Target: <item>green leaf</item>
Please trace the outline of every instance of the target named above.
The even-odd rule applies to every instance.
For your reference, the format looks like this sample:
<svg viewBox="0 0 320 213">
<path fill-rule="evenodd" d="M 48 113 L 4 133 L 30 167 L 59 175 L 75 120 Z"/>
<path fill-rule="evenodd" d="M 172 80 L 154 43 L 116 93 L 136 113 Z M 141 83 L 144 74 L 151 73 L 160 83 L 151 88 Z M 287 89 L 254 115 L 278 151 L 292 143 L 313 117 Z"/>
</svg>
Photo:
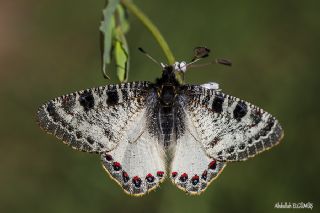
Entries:
<svg viewBox="0 0 320 213">
<path fill-rule="evenodd" d="M 125 39 L 124 35 L 122 35 L 121 38 L 121 40 L 116 40 L 115 43 L 114 51 L 116 64 L 117 68 L 117 75 L 120 82 L 126 82 L 128 78 L 129 63 L 128 56 L 129 56 L 129 52 L 126 40 Z"/>
<path fill-rule="evenodd" d="M 111 62 L 112 56 L 114 56 L 116 64 L 116 68 L 117 76 L 120 82 L 124 82 L 128 80 L 129 62 L 129 51 L 125 36 L 124 34 L 129 31 L 129 24 L 126 9 L 120 2 L 120 0 L 109 0 L 107 7 L 103 11 L 103 20 L 101 23 L 100 30 L 103 35 L 102 44 L 101 42 L 102 50 L 102 68 L 103 74 L 106 78 L 110 78 L 107 75 L 107 67 Z"/>
<path fill-rule="evenodd" d="M 109 0 L 108 3 L 107 7 L 103 10 L 103 21 L 102 21 L 100 26 L 100 30 L 103 34 L 102 45 L 102 53 L 103 73 L 105 77 L 109 78 L 107 74 L 106 73 L 106 65 L 110 63 L 111 61 L 111 54 L 113 37 L 112 34 L 113 34 L 113 30 L 115 26 L 115 21 L 113 17 L 116 9 L 120 3 L 120 0 Z"/>
</svg>

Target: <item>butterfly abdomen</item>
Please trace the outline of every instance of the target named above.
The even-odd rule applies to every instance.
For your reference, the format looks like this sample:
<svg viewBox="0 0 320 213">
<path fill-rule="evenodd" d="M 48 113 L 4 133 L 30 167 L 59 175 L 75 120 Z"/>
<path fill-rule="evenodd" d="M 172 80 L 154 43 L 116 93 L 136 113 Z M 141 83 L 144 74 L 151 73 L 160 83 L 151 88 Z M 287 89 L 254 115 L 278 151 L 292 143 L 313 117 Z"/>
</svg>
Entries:
<svg viewBox="0 0 320 213">
<path fill-rule="evenodd" d="M 160 129 L 161 138 L 163 138 L 163 142 L 165 147 L 168 147 L 173 139 L 174 137 L 174 111 L 172 107 L 161 106 L 159 112 L 159 117 L 158 115 L 159 120 L 158 121 Z"/>
</svg>

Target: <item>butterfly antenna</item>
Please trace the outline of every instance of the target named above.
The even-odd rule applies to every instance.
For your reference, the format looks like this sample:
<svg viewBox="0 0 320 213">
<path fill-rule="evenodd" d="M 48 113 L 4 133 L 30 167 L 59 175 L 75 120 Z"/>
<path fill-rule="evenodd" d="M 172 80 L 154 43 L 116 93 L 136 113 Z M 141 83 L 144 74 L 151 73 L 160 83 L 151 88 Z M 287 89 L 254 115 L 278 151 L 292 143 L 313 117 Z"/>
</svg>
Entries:
<svg viewBox="0 0 320 213">
<path fill-rule="evenodd" d="M 192 64 L 187 67 L 191 67 L 193 68 L 197 67 L 195 68 L 202 67 L 203 67 L 214 64 L 219 64 L 227 66 L 232 66 L 232 62 L 231 61 L 227 59 L 218 58 L 213 61 L 207 63 L 197 64 Z"/>
<path fill-rule="evenodd" d="M 161 63 L 160 63 L 149 54 L 142 48 L 140 47 L 137 49 L 152 61 L 163 68 L 165 65 Z"/>
<path fill-rule="evenodd" d="M 227 66 L 232 66 L 232 62 L 228 59 L 218 58 L 216 60 L 215 58 L 215 63 L 218 64 L 224 65 Z"/>
<path fill-rule="evenodd" d="M 207 63 L 199 64 L 195 64 L 195 63 L 204 58 L 208 57 L 211 50 L 205 47 L 196 47 L 194 50 L 194 56 L 190 62 L 186 65 L 188 68 L 191 67 L 202 67 L 210 65 L 216 63 L 214 64 L 219 64 L 228 66 L 232 66 L 232 62 L 231 61 L 227 59 L 217 58 L 213 61 Z"/>
</svg>

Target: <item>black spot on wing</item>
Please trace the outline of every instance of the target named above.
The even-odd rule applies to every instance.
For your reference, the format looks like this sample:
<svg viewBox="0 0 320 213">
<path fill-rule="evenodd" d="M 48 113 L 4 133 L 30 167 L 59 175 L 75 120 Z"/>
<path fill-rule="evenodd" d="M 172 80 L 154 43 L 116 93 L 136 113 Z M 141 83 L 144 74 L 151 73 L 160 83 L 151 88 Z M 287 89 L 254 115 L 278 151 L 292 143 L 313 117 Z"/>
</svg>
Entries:
<svg viewBox="0 0 320 213">
<path fill-rule="evenodd" d="M 270 119 L 269 117 L 267 124 L 264 128 L 263 130 L 267 132 L 270 132 L 275 123 L 275 119 L 271 117 Z"/>
<path fill-rule="evenodd" d="M 85 111 L 87 111 L 93 108 L 95 103 L 95 101 L 92 93 L 91 90 L 86 90 L 88 91 L 84 91 L 81 95 L 80 93 L 79 101 L 80 105 L 84 108 Z"/>
<path fill-rule="evenodd" d="M 83 136 L 81 131 L 77 131 L 76 134 L 77 139 L 81 139 Z"/>
<path fill-rule="evenodd" d="M 238 160 L 244 160 L 248 158 L 248 153 L 245 149 L 244 151 L 239 151 L 238 154 Z"/>
<path fill-rule="evenodd" d="M 114 136 L 113 132 L 109 129 L 105 128 L 104 130 L 104 134 L 106 138 L 107 137 L 109 141 L 112 141 L 114 137 Z"/>
<path fill-rule="evenodd" d="M 240 143 L 238 147 L 239 147 L 240 150 L 244 150 L 246 147 L 245 143 Z"/>
<path fill-rule="evenodd" d="M 52 117 L 56 114 L 55 107 L 53 103 L 53 102 L 50 101 L 47 106 L 47 111 L 50 117 L 51 116 Z"/>
<path fill-rule="evenodd" d="M 88 143 L 90 144 L 94 144 L 95 142 L 93 138 L 92 137 L 88 137 L 86 138 Z"/>
<path fill-rule="evenodd" d="M 255 144 L 257 152 L 259 152 L 263 150 L 264 149 L 262 141 L 257 141 Z"/>
<path fill-rule="evenodd" d="M 55 123 L 61 122 L 61 126 L 62 125 L 65 127 L 67 125 L 59 115 L 57 112 L 56 108 L 53 102 L 51 101 L 47 104 L 47 108 L 46 108 L 49 115 L 51 117 Z"/>
<path fill-rule="evenodd" d="M 251 142 L 252 146 L 249 146 L 249 155 L 252 156 L 256 153 L 258 153 L 262 151 L 267 148 L 269 148 L 278 143 L 283 135 L 282 129 L 280 125 L 278 124 L 274 118 L 270 117 L 267 122 L 265 127 L 254 137 L 254 141 Z"/>
<path fill-rule="evenodd" d="M 48 108 L 43 106 L 41 107 L 40 107 L 37 113 L 37 121 L 40 126 L 41 127 L 46 130 L 50 132 L 54 131 L 54 129 L 56 126 L 55 124 L 51 122 L 48 115 L 49 113 L 47 109 Z"/>
<path fill-rule="evenodd" d="M 209 144 L 212 148 L 213 147 L 222 139 L 217 136 L 215 137 L 214 138 Z"/>
<path fill-rule="evenodd" d="M 217 93 L 219 94 L 216 94 L 212 104 L 212 109 L 215 111 L 213 112 L 220 113 L 222 112 L 222 107 L 224 100 L 224 98 L 222 94 L 221 93 Z"/>
<path fill-rule="evenodd" d="M 235 147 L 233 146 L 229 147 L 226 151 L 227 151 L 227 153 L 231 154 L 235 151 Z"/>
<path fill-rule="evenodd" d="M 210 96 L 209 91 L 207 95 L 206 93 L 206 95 L 202 101 L 203 106 L 204 105 L 207 105 L 208 104 L 211 97 L 211 94 Z"/>
<path fill-rule="evenodd" d="M 267 122 L 264 128 L 263 128 L 258 132 L 259 133 L 255 135 L 255 139 L 258 140 L 262 137 L 267 136 L 271 130 L 275 123 L 275 119 L 271 117 L 270 117 Z"/>
<path fill-rule="evenodd" d="M 128 101 L 129 97 L 128 92 L 126 89 L 123 89 L 122 92 L 122 98 L 124 102 Z"/>
<path fill-rule="evenodd" d="M 251 127 L 253 127 L 257 125 L 261 122 L 262 118 L 262 114 L 260 110 L 256 109 L 255 109 L 251 111 L 250 117 L 252 121 L 252 123 Z"/>
<path fill-rule="evenodd" d="M 227 160 L 233 161 L 237 160 L 237 156 L 236 153 L 234 153 L 232 154 L 227 156 Z"/>
<path fill-rule="evenodd" d="M 271 147 L 272 145 L 271 141 L 272 143 L 272 141 L 271 137 L 274 135 L 271 135 L 270 138 L 266 138 L 262 139 L 262 142 L 265 148 Z"/>
<path fill-rule="evenodd" d="M 107 96 L 107 101 L 106 101 L 108 105 L 114 105 L 118 103 L 119 102 L 119 98 L 118 94 L 116 90 L 110 90 L 112 91 L 108 91 L 106 92 Z"/>
<path fill-rule="evenodd" d="M 236 106 L 233 112 L 233 114 L 234 118 L 238 121 L 240 121 L 242 117 L 244 117 L 247 113 L 248 112 L 247 105 L 245 102 L 241 101 L 239 101 Z"/>
<path fill-rule="evenodd" d="M 248 146 L 248 152 L 249 156 L 253 156 L 257 153 L 255 145 L 250 145 L 252 146 Z"/>
<path fill-rule="evenodd" d="M 74 94 L 70 95 L 67 96 L 63 97 L 62 98 L 61 107 L 63 108 L 66 113 L 71 114 L 76 102 L 76 98 L 75 100 L 76 95 Z"/>
<path fill-rule="evenodd" d="M 73 132 L 74 131 L 74 127 L 70 125 L 67 125 L 66 127 L 69 132 Z M 66 124 L 67 124 L 67 123 L 66 122 Z"/>
</svg>

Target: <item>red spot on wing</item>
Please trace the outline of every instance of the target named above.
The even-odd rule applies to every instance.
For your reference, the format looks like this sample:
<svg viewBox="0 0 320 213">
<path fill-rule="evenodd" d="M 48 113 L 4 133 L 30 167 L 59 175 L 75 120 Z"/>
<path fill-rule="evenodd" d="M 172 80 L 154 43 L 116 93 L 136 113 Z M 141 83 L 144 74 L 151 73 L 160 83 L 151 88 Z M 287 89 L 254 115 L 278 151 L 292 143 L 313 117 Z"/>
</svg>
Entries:
<svg viewBox="0 0 320 213">
<path fill-rule="evenodd" d="M 153 175 L 149 173 L 146 177 L 147 182 L 151 183 L 154 182 L 154 178 L 155 179 Z"/>
<path fill-rule="evenodd" d="M 176 172 L 172 172 L 172 174 L 171 174 L 174 179 L 176 177 L 178 173 Z"/>
<path fill-rule="evenodd" d="M 216 166 L 217 164 L 215 160 L 211 161 L 208 167 L 210 167 L 208 168 L 212 170 L 216 169 Z"/>
<path fill-rule="evenodd" d="M 163 178 L 164 172 L 163 171 L 157 171 L 157 176 L 161 178 L 162 176 Z"/>
<path fill-rule="evenodd" d="M 121 164 L 118 162 L 114 162 L 113 165 L 113 169 L 116 171 L 120 171 L 122 168 Z"/>
<path fill-rule="evenodd" d="M 134 176 L 132 180 L 132 182 L 135 186 L 139 188 L 140 187 L 142 182 L 140 178 L 141 177 L 135 176 Z"/>
<path fill-rule="evenodd" d="M 201 178 L 204 180 L 208 179 L 207 178 L 207 170 L 203 170 L 205 171 L 203 172 Z"/>
<path fill-rule="evenodd" d="M 183 182 L 187 181 L 188 177 L 189 176 L 185 173 L 184 173 L 180 176 L 179 180 L 182 182 Z"/>
<path fill-rule="evenodd" d="M 123 171 L 122 176 L 124 182 L 127 183 L 129 180 L 130 179 L 128 174 L 126 173 L 128 172 Z"/>
<path fill-rule="evenodd" d="M 197 185 L 199 182 L 199 176 L 198 175 L 194 175 L 191 180 L 191 181 L 193 185 Z"/>
</svg>

